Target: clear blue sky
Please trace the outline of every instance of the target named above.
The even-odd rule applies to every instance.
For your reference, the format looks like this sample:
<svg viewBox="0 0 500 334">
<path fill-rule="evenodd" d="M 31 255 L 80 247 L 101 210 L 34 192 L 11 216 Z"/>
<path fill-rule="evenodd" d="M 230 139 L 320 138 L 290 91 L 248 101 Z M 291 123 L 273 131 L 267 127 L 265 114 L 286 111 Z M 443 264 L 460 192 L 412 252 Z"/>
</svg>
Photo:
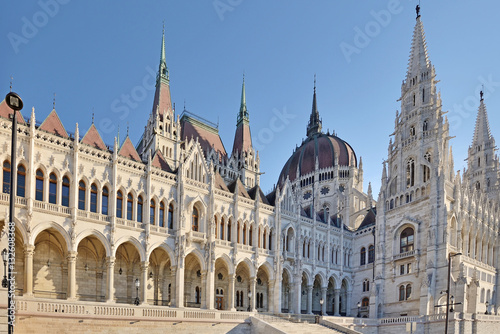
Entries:
<svg viewBox="0 0 500 334">
<path fill-rule="evenodd" d="M 23 115 L 28 116 L 33 105 L 36 110 L 37 120 L 42 121 L 52 109 L 53 96 L 56 92 L 56 109 L 66 129 L 73 132 L 77 121 L 83 134 L 89 129 L 95 109 L 95 122 L 105 142 L 112 143 L 119 123 L 122 140 L 129 123 L 131 140 L 135 143 L 139 140 L 152 107 L 154 92 L 152 88 L 159 61 L 162 25 L 165 20 L 167 66 L 170 72 L 171 93 L 179 115 L 185 102 L 188 110 L 220 125 L 220 134 L 227 150 L 231 151 L 240 99 L 242 75 L 245 71 L 247 102 L 254 145 L 260 150 L 263 190 L 267 193 L 277 181 L 281 168 L 304 136 L 311 108 L 314 73 L 317 77 L 318 106 L 325 130 L 333 130 L 353 147 L 364 163 L 365 190 L 371 180 L 375 198 L 379 192 L 382 161 L 386 158 L 389 135 L 393 130 L 401 84 L 405 76 L 415 18 L 415 1 L 332 1 L 328 0 L 306 1 L 220 0 L 194 1 L 102 1 L 41 0 L 37 1 L 6 1 L 1 12 L 0 92 L 9 92 L 10 75 L 14 77 L 14 90 L 24 99 Z M 498 40 L 500 4 L 496 1 L 422 1 L 421 10 L 430 58 L 436 69 L 444 109 L 449 111 L 456 169 L 462 169 L 472 137 L 476 112 L 479 101 L 478 91 L 485 80 L 485 97 L 492 133 L 500 142 L 500 44 Z M 127 94 L 132 97 L 128 106 L 120 99 Z M 356 52 L 346 55 L 346 45 L 356 48 Z M 358 37 L 361 30 L 368 38 Z"/>
</svg>

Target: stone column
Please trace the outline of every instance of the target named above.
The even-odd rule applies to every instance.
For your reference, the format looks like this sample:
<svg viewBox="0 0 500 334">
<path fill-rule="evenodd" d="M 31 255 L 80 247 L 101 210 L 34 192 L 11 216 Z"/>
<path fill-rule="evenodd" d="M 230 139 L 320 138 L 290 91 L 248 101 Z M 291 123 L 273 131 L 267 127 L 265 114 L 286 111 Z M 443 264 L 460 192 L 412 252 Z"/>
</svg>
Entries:
<svg viewBox="0 0 500 334">
<path fill-rule="evenodd" d="M 352 291 L 346 291 L 346 316 L 351 316 L 351 307 Z"/>
<path fill-rule="evenodd" d="M 148 261 L 144 261 L 142 262 L 141 263 L 141 278 L 140 295 L 141 303 L 143 304 L 147 304 L 147 295 L 148 275 L 149 263 Z"/>
<path fill-rule="evenodd" d="M 175 295 L 176 302 L 176 306 L 181 308 L 185 306 L 184 303 L 184 267 L 178 266 L 176 271 L 175 280 L 175 290 L 172 291 Z"/>
<path fill-rule="evenodd" d="M 300 314 L 301 312 L 301 306 L 302 290 L 301 279 L 302 279 L 301 275 L 297 275 L 294 280 L 293 287 L 292 292 L 293 290 L 292 297 L 293 302 L 290 313 Z"/>
<path fill-rule="evenodd" d="M 250 290 L 251 294 L 250 303 L 250 311 L 253 312 L 255 311 L 256 290 L 256 277 L 251 277 L 250 280 Z"/>
<path fill-rule="evenodd" d="M 228 298 L 228 307 L 230 311 L 236 311 L 235 307 L 234 306 L 235 286 L 235 274 L 231 274 L 229 276 Z"/>
<path fill-rule="evenodd" d="M 180 307 L 177 303 L 176 295 L 177 297 L 176 291 L 177 287 L 176 282 L 176 275 L 177 267 L 171 267 L 171 275 L 170 282 L 171 286 L 170 291 L 170 306 L 173 307 Z M 168 292 L 168 285 L 167 287 L 167 294 Z"/>
<path fill-rule="evenodd" d="M 306 310 L 307 314 L 312 314 L 312 299 L 313 287 L 312 285 L 308 285 L 307 288 L 307 306 Z"/>
<path fill-rule="evenodd" d="M 340 307 L 339 309 L 340 303 L 340 289 L 335 289 L 334 292 L 334 316 L 340 316 Z"/>
<path fill-rule="evenodd" d="M 321 305 L 321 311 L 323 315 L 326 315 L 327 297 L 326 298 L 327 292 L 327 288 L 325 287 L 323 288 L 321 288 L 321 297 L 323 300 L 323 305 Z"/>
<path fill-rule="evenodd" d="M 24 256 L 25 265 L 24 268 L 25 269 L 24 276 L 24 291 L 23 296 L 33 297 L 33 258 L 35 246 L 33 245 L 27 245 L 26 247 L 25 245 Z"/>
<path fill-rule="evenodd" d="M 280 289 L 275 289 L 276 283 L 276 281 L 271 282 L 270 280 L 268 283 L 267 299 L 267 312 L 280 312 L 280 310 L 275 310 L 275 305 L 278 304 L 279 306 L 279 298 L 281 290 Z M 278 302 L 277 303 L 275 299 L 276 297 L 278 298 Z M 277 290 L 279 292 L 277 293 L 273 293 Z M 266 306 L 266 305 L 262 305 L 265 306 Z"/>
<path fill-rule="evenodd" d="M 201 309 L 205 309 L 209 308 L 208 301 L 208 297 L 211 292 L 213 296 L 213 290 L 212 292 L 208 291 L 209 289 L 207 282 L 208 281 L 207 276 L 208 272 L 206 271 L 201 271 L 201 303 L 200 307 Z M 212 307 L 213 309 L 213 304 Z"/>
<path fill-rule="evenodd" d="M 75 251 L 69 251 L 68 254 L 67 258 L 68 270 L 68 294 L 67 298 L 68 300 L 72 300 L 76 299 L 76 266 L 77 252 Z"/>
<path fill-rule="evenodd" d="M 107 270 L 107 281 L 106 298 L 106 302 L 110 303 L 114 302 L 114 267 L 116 258 L 111 256 L 106 258 Z"/>
</svg>

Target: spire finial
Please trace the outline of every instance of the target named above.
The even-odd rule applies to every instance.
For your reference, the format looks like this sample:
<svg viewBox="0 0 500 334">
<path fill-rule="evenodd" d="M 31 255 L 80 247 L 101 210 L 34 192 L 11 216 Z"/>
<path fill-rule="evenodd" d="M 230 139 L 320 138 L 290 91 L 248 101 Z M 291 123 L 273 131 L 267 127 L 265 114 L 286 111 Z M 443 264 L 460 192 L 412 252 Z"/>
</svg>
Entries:
<svg viewBox="0 0 500 334">
<path fill-rule="evenodd" d="M 416 7 L 416 16 L 417 14 L 416 18 L 419 18 L 420 16 L 420 0 L 419 3 Z"/>
<path fill-rule="evenodd" d="M 53 109 L 55 109 L 56 99 L 56 94 L 54 91 L 53 102 Z"/>
<path fill-rule="evenodd" d="M 484 96 L 483 90 L 481 90 L 480 93 L 480 101 L 483 101 L 484 99 L 483 95 Z M 484 86 L 483 84 L 483 88 L 484 90 Z"/>
<path fill-rule="evenodd" d="M 92 107 L 92 124 L 94 124 L 94 107 Z"/>
<path fill-rule="evenodd" d="M 12 92 L 13 78 L 12 74 L 10 77 L 11 81 L 10 79 L 10 92 Z"/>
<path fill-rule="evenodd" d="M 187 110 L 186 109 L 186 99 L 184 99 L 184 107 L 183 111 Z"/>
<path fill-rule="evenodd" d="M 127 136 L 129 136 L 129 122 L 127 122 Z"/>
<path fill-rule="evenodd" d="M 316 93 L 316 72 L 314 75 L 314 93 Z"/>
</svg>

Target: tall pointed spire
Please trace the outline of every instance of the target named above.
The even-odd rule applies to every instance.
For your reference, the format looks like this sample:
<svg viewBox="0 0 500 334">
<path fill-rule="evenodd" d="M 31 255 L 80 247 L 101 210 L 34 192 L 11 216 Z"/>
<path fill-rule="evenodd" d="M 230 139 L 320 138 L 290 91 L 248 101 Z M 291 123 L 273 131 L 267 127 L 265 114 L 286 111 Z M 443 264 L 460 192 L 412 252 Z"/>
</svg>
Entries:
<svg viewBox="0 0 500 334">
<path fill-rule="evenodd" d="M 313 96 L 312 109 L 309 122 L 307 128 L 307 136 L 310 137 L 321 133 L 322 126 L 322 122 L 319 116 L 319 113 L 317 108 L 316 95 L 316 74 L 314 77 L 314 89 Z"/>
<path fill-rule="evenodd" d="M 477 115 L 474 133 L 473 142 L 473 146 L 480 145 L 484 143 L 489 143 L 492 137 L 490 130 L 488 118 L 486 108 L 484 102 L 483 93 L 481 90 L 480 95 L 480 104 Z"/>
<path fill-rule="evenodd" d="M 165 113 L 172 113 L 172 106 L 169 85 L 169 72 L 166 64 L 165 47 L 165 36 L 164 27 L 163 25 L 162 36 L 161 50 L 159 68 L 157 75 L 156 88 L 153 107 L 153 115 L 155 118 L 157 114 L 160 116 L 160 120 L 163 121 L 163 117 Z"/>
<path fill-rule="evenodd" d="M 168 85 L 169 79 L 169 74 L 168 69 L 166 64 L 165 45 L 164 24 L 163 25 L 162 36 L 162 40 L 161 51 L 159 69 L 158 73 L 157 82 L 158 84 L 158 80 L 165 80 Z"/>
<path fill-rule="evenodd" d="M 246 103 L 245 84 L 245 77 L 243 73 L 243 77 L 242 90 L 241 97 L 240 108 L 237 119 L 237 126 L 242 122 L 244 121 L 249 124 L 249 115 L 247 109 Z"/>
<path fill-rule="evenodd" d="M 424 73 L 431 70 L 432 66 L 428 56 L 425 35 L 423 25 L 421 21 L 420 6 L 417 6 L 417 12 L 416 23 L 414 29 L 411 48 L 409 61 L 407 73 L 407 78 L 412 78 L 416 76 L 420 73 Z"/>
</svg>

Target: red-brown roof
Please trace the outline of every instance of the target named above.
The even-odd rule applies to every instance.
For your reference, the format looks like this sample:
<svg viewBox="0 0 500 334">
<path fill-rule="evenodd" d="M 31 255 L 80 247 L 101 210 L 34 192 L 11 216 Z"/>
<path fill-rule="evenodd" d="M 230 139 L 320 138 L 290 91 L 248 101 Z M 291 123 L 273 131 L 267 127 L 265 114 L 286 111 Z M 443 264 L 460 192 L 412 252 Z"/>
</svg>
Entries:
<svg viewBox="0 0 500 334">
<path fill-rule="evenodd" d="M 229 192 L 230 192 L 223 179 L 219 173 L 217 172 L 216 171 L 214 178 L 215 178 L 214 183 L 214 187 L 217 189 L 223 190 Z"/>
<path fill-rule="evenodd" d="M 39 129 L 65 138 L 69 138 L 69 137 L 55 109 L 53 109 L 49 114 L 47 117 L 40 126 Z"/>
<path fill-rule="evenodd" d="M 171 168 L 163 156 L 160 150 L 156 150 L 155 155 L 152 161 L 152 166 L 153 166 L 168 172 L 172 172 L 172 170 Z"/>
<path fill-rule="evenodd" d="M 189 140 L 192 138 L 196 139 L 197 138 L 202 148 L 205 152 L 210 150 L 213 146 L 214 150 L 225 156 L 227 155 L 224 147 L 220 137 L 216 131 L 209 130 L 209 129 L 197 124 L 196 125 L 197 121 L 193 122 L 191 118 L 187 117 L 182 119 L 181 127 L 182 135 L 182 140 Z"/>
<path fill-rule="evenodd" d="M 233 194 L 237 193 L 238 195 L 246 198 L 251 199 L 244 186 L 239 178 L 235 178 L 237 179 L 231 183 L 228 187 L 228 188 Z"/>
<path fill-rule="evenodd" d="M 247 152 L 251 149 L 252 145 L 250 128 L 249 125 L 244 122 L 241 122 L 238 126 L 235 134 L 232 153 L 234 154 L 237 150 L 239 153 L 243 152 Z"/>
<path fill-rule="evenodd" d="M 0 104 L 0 117 L 7 118 L 5 119 L 10 119 L 10 117 L 9 117 L 12 113 L 13 112 L 11 108 L 9 107 L 4 99 Z M 17 114 L 17 120 L 18 124 L 26 124 L 20 111 L 17 111 L 16 116 Z"/>
<path fill-rule="evenodd" d="M 129 137 L 127 136 L 123 144 L 118 153 L 120 156 L 131 159 L 138 162 L 141 161 L 140 157 L 131 141 Z"/>
<path fill-rule="evenodd" d="M 97 130 L 94 124 L 93 123 L 81 141 L 81 143 L 89 145 L 102 150 L 108 150 Z"/>
<path fill-rule="evenodd" d="M 156 115 L 156 111 L 158 111 L 161 120 L 163 121 L 163 117 L 165 113 L 172 110 L 172 106 L 170 93 L 170 89 L 168 83 L 160 82 L 156 87 L 153 106 L 153 114 Z"/>
</svg>

